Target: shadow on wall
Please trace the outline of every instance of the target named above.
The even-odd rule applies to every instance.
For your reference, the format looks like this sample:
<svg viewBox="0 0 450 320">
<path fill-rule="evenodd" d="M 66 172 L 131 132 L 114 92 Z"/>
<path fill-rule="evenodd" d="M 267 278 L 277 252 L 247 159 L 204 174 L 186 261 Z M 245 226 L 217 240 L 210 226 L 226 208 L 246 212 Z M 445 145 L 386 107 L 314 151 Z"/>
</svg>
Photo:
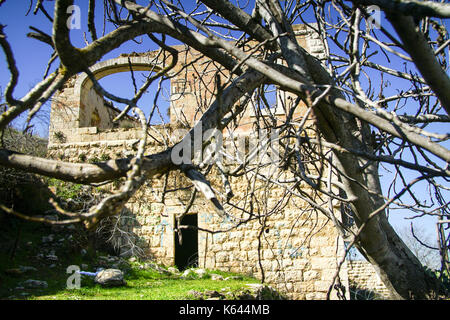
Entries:
<svg viewBox="0 0 450 320">
<path fill-rule="evenodd" d="M 165 215 L 152 214 L 151 210 L 145 205 L 139 204 L 135 202 L 129 205 L 121 211 L 120 215 L 103 220 L 100 224 L 97 233 L 103 243 L 108 243 L 113 250 L 111 254 L 117 255 L 127 258 L 132 257 L 137 257 L 143 260 L 149 260 L 157 261 L 166 265 L 175 266 L 180 270 L 199 266 L 198 258 L 199 247 L 198 214 L 188 214 L 184 216 L 181 222 L 183 227 L 178 230 L 178 225 L 173 215 L 163 216 Z"/>
<path fill-rule="evenodd" d="M 174 265 L 180 270 L 184 270 L 193 267 L 198 267 L 198 242 L 199 238 L 197 229 L 195 229 L 198 225 L 198 218 L 197 214 L 189 214 L 184 217 L 182 221 L 183 226 L 188 226 L 194 228 L 184 228 L 179 230 L 181 237 L 176 229 L 164 222 L 149 223 L 145 223 L 146 215 L 141 212 L 134 212 L 125 207 L 118 216 L 110 217 L 103 220 L 100 224 L 97 230 L 98 237 L 101 237 L 101 242 L 110 245 L 113 251 L 111 254 L 117 255 L 128 258 L 131 257 L 137 257 L 141 259 L 159 261 L 164 255 L 163 264 Z M 151 227 L 151 235 L 143 236 L 143 229 Z M 174 241 L 168 241 L 164 238 L 169 236 Z M 154 250 L 160 250 L 160 252 L 155 254 Z M 157 219 L 157 216 L 153 216 L 152 219 Z M 153 242 L 158 242 L 157 245 Z"/>
<path fill-rule="evenodd" d="M 133 231 L 140 228 L 143 226 L 138 220 L 136 215 L 126 207 L 122 209 L 119 215 L 105 218 L 100 223 L 96 231 L 97 238 L 104 247 L 98 247 L 97 249 L 107 252 L 113 255 L 125 257 L 153 258 L 150 254 L 148 248 L 147 240 Z"/>
</svg>

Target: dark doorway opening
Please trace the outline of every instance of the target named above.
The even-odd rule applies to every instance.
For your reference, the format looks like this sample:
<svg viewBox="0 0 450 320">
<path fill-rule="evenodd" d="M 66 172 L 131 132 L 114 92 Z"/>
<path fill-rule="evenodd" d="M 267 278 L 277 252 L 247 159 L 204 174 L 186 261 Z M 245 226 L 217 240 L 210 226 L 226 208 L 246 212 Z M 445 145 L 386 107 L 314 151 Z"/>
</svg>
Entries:
<svg viewBox="0 0 450 320">
<path fill-rule="evenodd" d="M 179 270 L 183 270 L 190 267 L 198 267 L 198 229 L 187 228 L 181 230 L 182 236 L 182 244 L 180 244 L 178 233 L 179 232 L 175 232 L 175 264 Z M 187 215 L 181 220 L 181 225 L 187 225 L 195 227 L 199 226 L 198 225 L 198 219 L 197 214 L 193 214 Z M 178 229 L 178 224 L 176 226 Z"/>
</svg>

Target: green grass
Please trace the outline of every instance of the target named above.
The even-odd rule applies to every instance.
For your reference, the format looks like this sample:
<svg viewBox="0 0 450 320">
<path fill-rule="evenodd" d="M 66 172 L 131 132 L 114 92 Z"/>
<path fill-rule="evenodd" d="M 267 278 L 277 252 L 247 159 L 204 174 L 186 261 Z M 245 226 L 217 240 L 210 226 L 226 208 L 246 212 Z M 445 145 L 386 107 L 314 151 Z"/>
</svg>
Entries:
<svg viewBox="0 0 450 320">
<path fill-rule="evenodd" d="M 190 299 L 188 292 L 191 290 L 201 291 L 208 290 L 215 290 L 219 291 L 225 288 L 229 291 L 234 291 L 244 287 L 248 283 L 257 283 L 256 279 L 248 277 L 243 277 L 242 280 L 224 280 L 220 281 L 208 279 L 196 279 L 192 280 L 184 279 L 180 279 L 176 276 L 172 275 L 163 275 L 153 270 L 139 270 L 136 265 L 130 268 L 125 276 L 127 285 L 122 287 L 109 288 L 105 288 L 95 283 L 91 277 L 86 276 L 82 276 L 81 285 L 81 289 L 65 289 L 68 274 L 64 274 L 64 270 L 58 269 L 51 273 L 40 271 L 38 275 L 39 280 L 46 280 L 50 286 L 46 289 L 41 289 L 25 290 L 32 295 L 25 297 L 16 297 L 21 298 L 37 300 L 171 300 Z M 210 271 L 211 272 L 228 276 L 236 274 Z"/>
<path fill-rule="evenodd" d="M 233 280 L 219 281 L 208 279 L 195 279 L 193 280 L 181 279 L 174 275 L 163 275 L 152 269 L 140 270 L 139 263 L 132 263 L 130 268 L 126 274 L 125 278 L 127 282 L 127 286 L 112 288 L 106 288 L 94 283 L 91 277 L 83 276 L 80 289 L 64 289 L 65 279 L 64 277 L 64 285 L 54 292 L 42 292 L 42 294 L 29 297 L 29 299 L 46 300 L 153 300 L 173 300 L 190 299 L 188 292 L 191 290 L 201 291 L 208 290 L 215 290 L 219 291 L 225 288 L 229 291 L 239 290 L 244 287 L 248 283 L 257 283 L 256 279 L 248 277 L 243 277 L 242 280 Z M 210 271 L 208 272 L 229 276 L 237 275 L 231 273 Z"/>
<path fill-rule="evenodd" d="M 31 299 L 46 300 L 146 300 L 175 300 L 190 299 L 188 292 L 190 290 L 204 291 L 205 290 L 215 290 L 219 291 L 223 288 L 229 288 L 226 290 L 237 290 L 245 286 L 246 283 L 255 282 L 254 279 L 251 281 L 240 281 L 234 280 L 224 281 L 200 280 L 186 280 L 162 278 L 158 279 L 147 277 L 136 279 L 127 279 L 127 286 L 118 288 L 103 288 L 97 284 L 91 283 L 87 285 L 82 283 L 82 289 L 62 290 L 52 294 L 47 294 L 31 297 Z"/>
<path fill-rule="evenodd" d="M 59 259 L 54 267 L 50 269 L 50 262 L 36 257 L 38 253 L 42 251 L 42 236 L 53 232 L 43 225 L 17 222 L 23 226 L 19 239 L 19 245 L 13 259 L 11 259 L 11 251 L 17 232 L 17 226 L 11 225 L 7 230 L 0 234 L 0 299 L 60 300 L 169 300 L 192 299 L 187 292 L 194 290 L 202 292 L 206 290 L 215 290 L 219 291 L 226 287 L 228 292 L 244 288 L 247 283 L 258 283 L 256 279 L 249 277 L 243 277 L 239 280 L 232 279 L 224 281 L 207 279 L 182 279 L 172 274 L 162 274 L 153 269 L 140 269 L 143 263 L 137 262 L 128 262 L 122 269 L 125 273 L 126 286 L 113 288 L 105 288 L 93 282 L 92 277 L 82 276 L 80 289 L 66 289 L 67 278 L 71 275 L 66 273 L 66 268 L 70 265 L 80 265 L 84 263 L 92 266 L 87 271 L 92 271 L 95 259 L 80 255 L 79 248 L 72 249 L 73 243 L 69 242 L 63 244 L 55 251 Z M 34 289 L 16 290 L 20 283 L 28 279 L 41 280 L 48 282 L 48 287 L 44 289 Z M 21 266 L 32 266 L 38 270 L 18 275 L 10 275 L 4 271 Z M 206 270 L 210 273 L 220 274 L 225 277 L 237 275 L 221 271 L 214 271 Z M 64 234 L 59 232 L 58 237 Z M 29 294 L 24 296 L 22 293 Z"/>
</svg>

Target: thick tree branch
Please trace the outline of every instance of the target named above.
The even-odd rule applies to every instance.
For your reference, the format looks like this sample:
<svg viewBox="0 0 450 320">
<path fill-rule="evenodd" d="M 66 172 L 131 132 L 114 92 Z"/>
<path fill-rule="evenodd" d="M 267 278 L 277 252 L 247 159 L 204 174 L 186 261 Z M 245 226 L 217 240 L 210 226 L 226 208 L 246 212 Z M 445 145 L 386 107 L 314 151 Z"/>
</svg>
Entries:
<svg viewBox="0 0 450 320">
<path fill-rule="evenodd" d="M 11 74 L 11 77 L 4 94 L 6 102 L 10 104 L 14 104 L 21 103 L 13 98 L 13 92 L 17 84 L 18 80 L 19 74 L 16 64 L 13 52 L 7 40 L 3 30 L 5 26 L 0 24 L 0 44 L 6 56 L 6 59 L 8 64 L 8 68 Z"/>
<path fill-rule="evenodd" d="M 413 18 L 411 17 L 393 13 L 387 14 L 389 21 L 390 21 L 399 35 L 406 50 L 412 58 L 417 68 L 420 72 L 425 80 L 435 93 L 448 115 L 450 115 L 450 79 L 437 60 L 433 50 L 431 48 L 419 28 L 415 23 Z"/>
<path fill-rule="evenodd" d="M 353 0 L 354 3 L 362 5 L 376 5 L 380 7 L 385 11 L 398 12 L 407 15 L 419 17 L 427 17 L 450 18 L 450 5 L 449 3 L 433 1 L 402 0 L 401 0 Z"/>
<path fill-rule="evenodd" d="M 88 19 L 88 28 L 90 32 L 92 40 L 94 41 L 97 40 L 97 34 L 95 24 L 95 0 L 89 0 Z"/>
<path fill-rule="evenodd" d="M 201 192 L 214 210 L 218 215 L 224 217 L 226 213 L 223 207 L 214 192 L 209 182 L 201 172 L 197 170 L 193 166 L 189 165 L 181 165 L 180 168 L 186 176 L 190 179 L 197 191 Z"/>
<path fill-rule="evenodd" d="M 0 164 L 4 166 L 23 170 L 67 181 L 79 183 L 95 183 L 112 180 L 125 176 L 130 168 L 131 164 L 129 159 L 120 159 L 94 164 L 85 164 L 65 162 L 26 155 L 3 149 L 0 149 Z M 193 136 L 194 132 L 198 130 L 203 134 L 208 130 L 218 127 L 226 114 L 230 112 L 236 102 L 244 95 L 248 92 L 252 91 L 262 83 L 265 78 L 260 74 L 253 71 L 249 71 L 229 85 L 224 91 L 224 98 L 216 101 L 207 109 L 197 124 L 191 130 L 189 134 Z M 148 176 L 152 176 L 156 174 L 161 174 L 176 168 L 171 159 L 172 150 L 175 146 L 160 153 L 143 157 L 142 171 Z M 192 149 L 194 143 L 192 138 Z"/>
<path fill-rule="evenodd" d="M 148 33 L 153 32 L 158 32 L 166 34 L 175 38 L 195 49 L 213 60 L 221 64 L 228 70 L 234 70 L 234 73 L 241 75 L 244 71 L 240 68 L 236 68 L 237 62 L 227 54 L 221 50 L 217 49 L 211 41 L 201 33 L 193 31 L 177 21 L 172 20 L 164 16 L 159 15 L 154 12 L 131 1 L 114 0 L 116 3 L 124 7 L 131 12 L 139 16 L 141 21 L 145 21 L 148 28 Z"/>
<path fill-rule="evenodd" d="M 229 1 L 217 0 L 201 0 L 205 5 L 219 13 L 223 17 L 237 26 L 246 32 L 251 36 L 257 40 L 261 42 L 272 37 L 272 35 L 246 12 L 235 6 Z M 269 41 L 268 46 L 273 46 Z"/>
</svg>

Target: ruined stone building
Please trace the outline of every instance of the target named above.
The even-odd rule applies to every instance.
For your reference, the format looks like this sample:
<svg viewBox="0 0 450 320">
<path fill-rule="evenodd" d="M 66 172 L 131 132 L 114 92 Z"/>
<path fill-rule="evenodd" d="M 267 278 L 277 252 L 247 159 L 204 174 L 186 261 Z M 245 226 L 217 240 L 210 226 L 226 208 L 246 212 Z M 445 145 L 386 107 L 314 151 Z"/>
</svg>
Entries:
<svg viewBox="0 0 450 320">
<path fill-rule="evenodd" d="M 307 203 L 292 197 L 280 204 L 284 190 L 280 188 L 262 190 L 254 197 L 267 208 L 280 208 L 277 214 L 267 216 L 264 222 L 257 218 L 236 226 L 236 221 L 227 216 L 219 216 L 198 196 L 188 209 L 181 223 L 199 228 L 182 230 L 183 241 L 180 245 L 176 216 L 184 212 L 193 190 L 182 187 L 190 184 L 180 172 L 172 172 L 166 181 L 164 177 L 155 177 L 130 200 L 120 218 L 122 228 L 133 234 L 147 256 L 167 265 L 187 266 L 194 261 L 202 268 L 217 269 L 251 275 L 265 280 L 292 299 L 324 299 L 344 250 L 344 241 L 339 236 L 331 221 L 309 209 Z M 120 111 L 107 102 L 93 87 L 86 74 L 80 74 L 53 98 L 49 139 L 49 156 L 67 161 L 102 161 L 115 158 L 133 156 L 142 131 L 132 118 L 126 118 L 117 126 L 111 121 Z M 191 124 L 198 120 L 201 115 L 195 110 L 200 105 L 203 111 L 208 107 L 200 104 L 208 99 L 208 86 L 213 87 L 215 72 L 209 72 L 208 61 L 193 50 L 186 51 L 184 46 L 176 46 L 179 53 L 178 66 L 171 70 L 170 124 L 152 126 L 148 132 L 155 139 L 148 139 L 148 154 L 164 150 L 166 146 L 160 141 L 170 141 L 172 132 L 184 122 Z M 125 55 L 96 64 L 90 69 L 97 79 L 119 72 L 129 71 L 131 64 L 133 71 L 158 70 L 163 66 L 157 51 L 140 54 Z M 354 270 L 347 261 L 340 272 L 340 280 L 348 298 L 349 276 L 360 279 L 361 286 L 371 283 L 369 288 L 383 293 L 383 287 L 370 267 L 359 262 Z M 313 30 L 303 26 L 297 26 L 296 31 L 300 45 L 310 52 L 320 57 L 324 55 L 323 44 Z M 254 135 L 253 126 L 255 115 L 249 110 L 240 120 L 241 125 L 235 130 L 235 135 L 248 136 Z M 236 177 L 230 181 L 235 198 L 245 193 L 247 186 L 242 177 Z M 236 213 L 236 219 L 245 219 L 246 212 Z M 205 233 L 204 229 L 215 231 L 221 230 L 226 232 Z M 192 61 L 196 62 L 187 68 L 182 67 Z M 216 185 L 221 185 L 219 174 Z M 332 297 L 337 299 L 335 289 Z"/>
</svg>

